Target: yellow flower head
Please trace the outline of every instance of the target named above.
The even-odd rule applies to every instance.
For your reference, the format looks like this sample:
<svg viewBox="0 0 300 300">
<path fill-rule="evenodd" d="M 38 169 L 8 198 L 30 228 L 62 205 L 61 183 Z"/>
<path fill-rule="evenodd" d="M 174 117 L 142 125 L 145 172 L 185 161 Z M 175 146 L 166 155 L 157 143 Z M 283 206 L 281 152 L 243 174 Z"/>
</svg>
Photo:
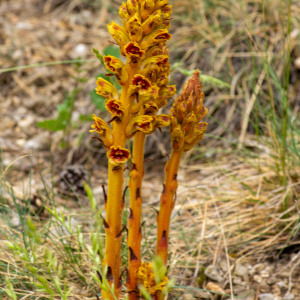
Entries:
<svg viewBox="0 0 300 300">
<path fill-rule="evenodd" d="M 141 263 L 141 265 L 138 270 L 136 275 L 138 283 L 138 285 L 142 285 L 147 291 L 150 295 L 154 295 L 158 291 L 162 291 L 165 286 L 166 286 L 168 281 L 168 277 L 166 276 L 165 275 L 162 281 L 157 283 L 155 280 L 155 274 L 153 270 L 152 264 L 148 262 L 144 263 Z"/>
</svg>

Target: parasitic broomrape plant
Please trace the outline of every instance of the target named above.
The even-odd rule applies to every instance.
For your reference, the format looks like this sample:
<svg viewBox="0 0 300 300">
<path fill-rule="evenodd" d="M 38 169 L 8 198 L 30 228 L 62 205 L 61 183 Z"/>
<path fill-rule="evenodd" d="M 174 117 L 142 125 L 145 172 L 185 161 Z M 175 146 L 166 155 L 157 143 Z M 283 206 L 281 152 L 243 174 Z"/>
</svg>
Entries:
<svg viewBox="0 0 300 300">
<path fill-rule="evenodd" d="M 129 204 L 128 231 L 127 243 L 128 247 L 128 266 L 127 289 L 129 300 L 140 299 L 141 295 L 138 286 L 142 286 L 153 299 L 163 299 L 168 280 L 166 275 L 168 255 L 168 244 L 170 217 L 174 205 L 177 186 L 177 172 L 182 154 L 190 149 L 201 140 L 206 128 L 206 123 L 201 121 L 207 111 L 203 104 L 203 96 L 198 70 L 185 85 L 181 94 L 176 100 L 169 115 L 158 114 L 159 111 L 175 93 L 176 89 L 174 85 L 169 85 L 170 64 L 166 42 L 172 37 L 168 32 L 170 24 L 171 7 L 166 0 L 128 0 L 120 6 L 119 14 L 122 20 L 122 26 L 112 22 L 108 25 L 108 30 L 120 48 L 120 53 L 124 56 L 124 60 L 109 55 L 101 57 L 106 70 L 113 74 L 121 87 L 120 91 L 108 81 L 100 77 L 97 80 L 96 93 L 105 98 L 105 107 L 111 116 L 110 122 L 106 122 L 93 114 L 94 123 L 91 132 L 95 132 L 107 151 L 108 165 L 108 189 L 105 206 L 106 216 L 103 220 L 105 231 L 105 252 L 103 262 L 103 269 L 109 288 L 102 288 L 102 299 L 119 299 L 122 284 L 121 279 L 121 251 L 122 233 L 126 227 L 122 223 L 122 215 L 125 203 L 125 194 L 123 185 L 125 164 L 131 159 L 129 187 L 130 200 Z M 165 168 L 165 179 L 164 188 L 160 201 L 160 209 L 157 219 L 157 254 L 163 263 L 163 270 L 159 277 L 155 275 L 152 264 L 141 260 L 141 249 L 142 183 L 144 172 L 144 147 L 146 136 L 153 133 L 157 128 L 170 126 L 172 142 L 172 154 Z M 132 152 L 126 148 L 127 141 L 133 137 Z"/>
</svg>

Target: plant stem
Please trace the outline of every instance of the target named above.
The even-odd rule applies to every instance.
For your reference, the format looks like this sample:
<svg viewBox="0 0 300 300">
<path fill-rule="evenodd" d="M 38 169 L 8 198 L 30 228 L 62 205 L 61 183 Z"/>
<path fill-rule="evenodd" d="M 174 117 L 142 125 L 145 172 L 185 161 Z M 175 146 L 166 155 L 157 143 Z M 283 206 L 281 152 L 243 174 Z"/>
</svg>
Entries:
<svg viewBox="0 0 300 300">
<path fill-rule="evenodd" d="M 142 201 L 141 192 L 142 180 L 144 173 L 144 168 L 143 164 L 144 158 L 144 146 L 146 135 L 142 132 L 137 132 L 134 137 L 132 155 L 132 168 L 130 174 L 130 181 L 129 185 L 130 195 L 130 214 L 128 222 L 128 245 L 129 269 L 129 273 L 127 285 L 128 290 L 130 291 L 129 296 L 129 300 L 133 300 L 137 299 L 137 286 L 136 273 L 141 263 L 141 240 L 142 236 L 141 231 L 141 219 Z"/>
<path fill-rule="evenodd" d="M 161 195 L 160 202 L 160 210 L 157 219 L 157 247 L 156 251 L 158 255 L 163 259 L 164 264 L 167 264 L 168 258 L 168 248 L 169 230 L 171 213 L 174 207 L 175 201 L 176 200 L 175 195 L 177 188 L 177 174 L 180 162 L 183 152 L 182 150 L 177 151 L 173 149 L 170 158 L 167 163 L 165 169 L 165 178 L 164 189 Z"/>
</svg>

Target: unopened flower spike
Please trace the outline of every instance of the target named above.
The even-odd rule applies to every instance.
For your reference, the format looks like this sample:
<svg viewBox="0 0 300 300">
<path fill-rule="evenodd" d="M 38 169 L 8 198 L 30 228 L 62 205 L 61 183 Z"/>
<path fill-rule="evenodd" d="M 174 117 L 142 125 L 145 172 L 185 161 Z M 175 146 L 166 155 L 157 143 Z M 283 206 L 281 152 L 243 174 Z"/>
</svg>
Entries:
<svg viewBox="0 0 300 300">
<path fill-rule="evenodd" d="M 168 261 L 168 247 L 169 231 L 171 214 L 175 204 L 177 185 L 177 174 L 181 158 L 184 152 L 189 150 L 202 139 L 205 132 L 207 123 L 201 122 L 207 111 L 203 104 L 204 95 L 202 91 L 202 86 L 200 80 L 199 71 L 195 71 L 190 79 L 185 83 L 180 96 L 176 98 L 170 113 L 170 127 L 172 151 L 170 158 L 165 167 L 165 175 L 164 190 L 161 196 L 159 213 L 157 219 L 158 228 L 157 229 L 157 245 L 156 250 L 166 266 Z"/>
</svg>

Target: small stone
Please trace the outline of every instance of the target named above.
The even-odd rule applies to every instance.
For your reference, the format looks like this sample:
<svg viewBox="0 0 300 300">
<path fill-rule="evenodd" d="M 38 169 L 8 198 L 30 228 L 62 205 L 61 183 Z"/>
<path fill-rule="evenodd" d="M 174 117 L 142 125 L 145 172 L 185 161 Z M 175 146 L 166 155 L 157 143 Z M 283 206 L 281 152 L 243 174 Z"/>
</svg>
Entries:
<svg viewBox="0 0 300 300">
<path fill-rule="evenodd" d="M 253 290 L 245 290 L 243 291 L 238 293 L 237 295 L 239 298 L 237 299 L 250 300 L 257 300 L 256 296 L 256 292 Z"/>
<path fill-rule="evenodd" d="M 254 266 L 255 273 L 256 272 L 260 272 L 264 270 L 265 269 L 265 265 L 261 263 L 257 264 Z"/>
<path fill-rule="evenodd" d="M 194 296 L 193 295 L 189 293 L 185 293 L 184 295 L 183 293 L 182 299 L 185 300 L 193 300 L 194 298 Z"/>
<path fill-rule="evenodd" d="M 297 69 L 300 69 L 300 57 L 296 58 L 294 62 Z"/>
<path fill-rule="evenodd" d="M 233 283 L 237 285 L 241 285 L 242 281 L 243 280 L 239 277 L 234 277 L 233 279 Z"/>
<path fill-rule="evenodd" d="M 254 281 L 258 282 L 256 283 L 261 283 L 262 281 L 262 277 L 258 275 L 254 275 L 253 277 Z"/>
<path fill-rule="evenodd" d="M 194 298 L 195 299 L 211 299 L 211 297 L 210 293 L 202 291 L 203 290 L 195 290 L 194 292 L 193 290 Z"/>
<path fill-rule="evenodd" d="M 215 283 L 211 282 L 208 282 L 205 287 L 205 289 L 210 291 L 220 293 L 224 293 L 224 291 L 220 286 Z"/>
<path fill-rule="evenodd" d="M 217 267 L 213 265 L 209 265 L 205 270 L 204 273 L 207 277 L 215 281 L 220 282 L 223 280 L 222 275 L 221 277 L 220 271 Z"/>
<path fill-rule="evenodd" d="M 279 281 L 275 283 L 277 284 L 276 285 L 281 289 L 282 288 L 286 288 L 286 286 L 284 282 L 283 281 Z"/>
<path fill-rule="evenodd" d="M 45 133 L 39 134 L 34 137 L 31 139 L 30 139 L 25 143 L 24 148 L 30 150 L 49 150 L 50 148 L 50 144 L 51 142 L 49 138 L 49 134 L 47 132 Z"/>
<path fill-rule="evenodd" d="M 72 57 L 74 58 L 81 57 L 85 57 L 88 51 L 88 49 L 86 45 L 84 44 L 78 44 L 74 49 L 72 53 Z"/>
<path fill-rule="evenodd" d="M 235 271 L 237 275 L 243 277 L 244 280 L 247 280 L 248 278 L 248 268 L 241 264 L 237 264 L 235 268 Z"/>
<path fill-rule="evenodd" d="M 260 273 L 261 277 L 266 278 L 270 277 L 269 276 L 269 272 L 266 270 L 262 270 Z"/>
<path fill-rule="evenodd" d="M 290 293 L 286 293 L 283 297 L 283 300 L 294 300 L 295 298 L 294 294 Z"/>
<path fill-rule="evenodd" d="M 19 213 L 18 215 L 15 211 L 14 213 L 13 211 L 11 219 L 11 223 L 13 227 L 17 227 L 20 226 L 21 223 Z"/>
<path fill-rule="evenodd" d="M 226 259 L 222 259 L 219 263 L 219 266 L 221 270 L 225 273 L 228 272 L 228 264 Z"/>
<path fill-rule="evenodd" d="M 34 117 L 32 115 L 28 115 L 26 116 L 18 122 L 18 125 L 24 129 L 25 128 L 27 128 L 31 126 L 34 122 Z"/>
<path fill-rule="evenodd" d="M 276 300 L 276 299 L 272 294 L 266 293 L 261 294 L 259 295 L 258 300 Z"/>
</svg>

